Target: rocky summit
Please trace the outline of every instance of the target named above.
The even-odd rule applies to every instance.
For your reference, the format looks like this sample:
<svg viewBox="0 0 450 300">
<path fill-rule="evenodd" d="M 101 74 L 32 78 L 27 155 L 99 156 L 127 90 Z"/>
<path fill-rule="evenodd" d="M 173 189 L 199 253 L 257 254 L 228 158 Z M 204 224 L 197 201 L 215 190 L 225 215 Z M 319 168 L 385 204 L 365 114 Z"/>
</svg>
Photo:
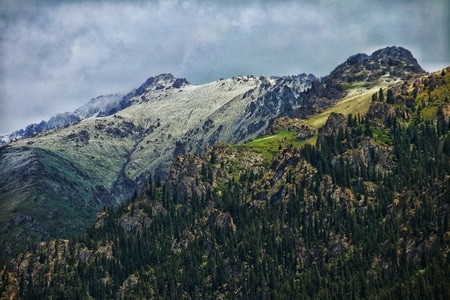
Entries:
<svg viewBox="0 0 450 300">
<path fill-rule="evenodd" d="M 342 64 L 337 67 L 330 73 L 329 77 L 340 81 L 349 83 L 354 82 L 367 81 L 371 82 L 383 76 L 388 77 L 397 77 L 403 79 L 407 79 L 416 74 L 422 74 L 424 71 L 413 56 L 411 52 L 404 48 L 395 46 L 393 47 L 389 47 L 375 51 L 372 55 L 362 54 L 357 54 L 350 57 Z"/>
<path fill-rule="evenodd" d="M 237 145 L 247 145 L 268 134 L 283 131 L 287 134 L 283 142 L 269 138 L 267 142 L 277 142 L 276 150 L 289 144 L 300 147 L 307 143 L 314 143 L 320 128 L 335 111 L 345 115 L 359 113 L 363 117 L 370 108 L 372 94 L 402 85 L 405 92 L 397 96 L 414 104 L 424 85 L 426 75 L 408 50 L 397 47 L 390 47 L 374 52 L 371 56 L 360 54 L 351 57 L 327 76 L 319 78 L 307 73 L 294 76 L 269 77 L 241 75 L 200 85 L 192 85 L 185 79 L 166 74 L 150 77 L 140 86 L 124 96 L 115 94 L 94 99 L 74 113 L 66 115 L 67 120 L 50 127 L 39 127 L 25 135 L 17 135 L 0 148 L 0 257 L 6 258 L 44 238 L 75 236 L 91 225 L 97 213 L 107 206 L 118 206 L 130 199 L 148 182 L 149 175 L 160 181 L 170 178 L 173 161 L 183 155 L 203 153 L 205 149 L 219 142 Z M 275 155 L 271 149 L 259 149 L 261 156 L 266 159 Z M 434 116 L 434 109 L 423 106 L 427 116 Z M 295 138 L 286 133 L 295 131 Z M 443 84 L 436 83 L 436 91 Z"/>
</svg>

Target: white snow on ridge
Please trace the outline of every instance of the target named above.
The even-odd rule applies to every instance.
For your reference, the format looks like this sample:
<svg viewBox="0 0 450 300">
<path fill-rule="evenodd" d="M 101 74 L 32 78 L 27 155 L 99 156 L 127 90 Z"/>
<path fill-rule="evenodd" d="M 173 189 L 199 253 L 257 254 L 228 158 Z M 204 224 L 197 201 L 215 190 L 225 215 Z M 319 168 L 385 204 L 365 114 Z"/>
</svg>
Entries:
<svg viewBox="0 0 450 300">
<path fill-rule="evenodd" d="M 119 94 L 102 95 L 92 99 L 87 103 L 71 113 L 59 114 L 38 124 L 32 124 L 11 134 L 0 137 L 0 145 L 16 140 L 35 135 L 48 130 L 67 126 L 88 118 L 106 116 L 114 113 L 127 114 L 126 110 L 131 109 L 132 112 L 143 108 L 132 108 L 138 104 L 146 104 L 146 108 L 141 112 L 137 112 L 138 115 L 143 113 L 148 114 L 153 111 L 160 115 L 170 116 L 171 119 L 176 118 L 194 119 L 198 122 L 211 113 L 219 109 L 235 97 L 258 87 L 262 94 L 268 88 L 281 84 L 291 88 L 295 96 L 310 87 L 314 76 L 303 74 L 295 76 L 278 77 L 274 76 L 268 77 L 248 75 L 240 75 L 199 85 L 193 85 L 183 78 L 176 78 L 171 74 L 162 74 L 154 77 L 150 77 L 138 88 L 125 95 Z M 193 111 L 188 116 L 179 111 Z M 244 109 L 241 104 L 235 109 Z"/>
<path fill-rule="evenodd" d="M 91 99 L 88 103 L 77 109 L 72 113 L 77 116 L 81 119 L 90 118 L 88 117 L 96 116 L 100 113 L 105 113 L 111 110 L 117 106 L 123 96 L 121 93 L 115 93 L 117 94 L 104 95 Z"/>
</svg>

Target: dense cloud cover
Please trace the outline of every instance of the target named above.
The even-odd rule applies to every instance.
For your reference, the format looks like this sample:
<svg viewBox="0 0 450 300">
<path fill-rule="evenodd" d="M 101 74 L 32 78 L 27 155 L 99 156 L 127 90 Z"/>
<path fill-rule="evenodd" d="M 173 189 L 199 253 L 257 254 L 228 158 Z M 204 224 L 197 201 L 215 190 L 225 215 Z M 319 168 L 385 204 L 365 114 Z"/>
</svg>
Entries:
<svg viewBox="0 0 450 300">
<path fill-rule="evenodd" d="M 361 52 L 370 54 L 376 49 L 391 45 L 402 46 L 410 50 L 425 70 L 432 71 L 450 65 L 449 24 L 449 6 L 447 0 L 382 0 L 364 1 L 358 0 L 242 1 L 173 0 L 147 1 L 79 1 L 5 0 L 0 2 L 0 133 L 7 133 L 59 113 L 74 110 L 99 94 L 126 92 L 140 85 L 147 77 L 163 73 L 172 73 L 177 77 L 184 77 L 192 83 L 202 83 L 236 75 L 290 75 L 302 73 L 312 73 L 317 76 L 324 76 L 349 56 Z"/>
</svg>

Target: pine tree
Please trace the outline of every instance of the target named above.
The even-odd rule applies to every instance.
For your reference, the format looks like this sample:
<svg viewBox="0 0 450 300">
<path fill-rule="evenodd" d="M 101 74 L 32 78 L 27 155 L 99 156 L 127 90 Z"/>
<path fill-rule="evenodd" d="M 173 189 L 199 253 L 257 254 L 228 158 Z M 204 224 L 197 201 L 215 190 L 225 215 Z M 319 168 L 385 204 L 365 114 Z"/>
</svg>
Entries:
<svg viewBox="0 0 450 300">
<path fill-rule="evenodd" d="M 395 102 L 394 97 L 393 91 L 390 89 L 388 89 L 386 95 L 386 102 L 392 104 Z"/>
<path fill-rule="evenodd" d="M 372 95 L 372 102 L 374 102 L 378 101 L 378 95 L 379 94 L 375 93 L 373 94 Z"/>
<path fill-rule="evenodd" d="M 385 100 L 384 95 L 383 89 L 381 88 L 380 87 L 378 94 L 378 100 L 382 102 Z"/>
</svg>

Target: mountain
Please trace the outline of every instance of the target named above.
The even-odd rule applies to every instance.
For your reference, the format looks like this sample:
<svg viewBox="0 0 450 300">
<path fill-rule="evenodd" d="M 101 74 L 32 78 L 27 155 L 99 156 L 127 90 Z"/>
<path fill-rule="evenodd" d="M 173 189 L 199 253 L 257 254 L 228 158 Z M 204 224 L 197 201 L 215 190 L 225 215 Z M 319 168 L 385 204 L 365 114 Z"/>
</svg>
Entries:
<svg viewBox="0 0 450 300">
<path fill-rule="evenodd" d="M 140 192 L 117 207 L 108 207 L 97 214 L 92 226 L 77 239 L 54 239 L 43 242 L 16 256 L 0 271 L 0 293 L 4 298 L 183 299 L 247 299 L 275 298 L 280 299 L 447 299 L 450 294 L 450 100 L 450 66 L 440 72 L 416 75 L 407 80 L 382 77 L 381 82 L 392 81 L 380 88 L 380 83 L 356 82 L 333 105 L 303 119 L 287 116 L 276 117 L 262 136 L 240 144 L 217 143 L 198 153 L 179 155 L 173 160 L 165 178 L 148 176 Z"/>
<path fill-rule="evenodd" d="M 83 119 L 71 125 L 40 133 L 32 137 L 11 142 L 0 148 L 0 218 L 2 257 L 8 257 L 28 244 L 32 244 L 44 237 L 73 236 L 90 226 L 95 217 L 95 213 L 110 205 L 117 206 L 133 196 L 147 182 L 150 175 L 161 180 L 167 179 L 173 159 L 189 153 L 201 153 L 207 147 L 219 142 L 238 144 L 249 142 L 264 135 L 281 116 L 308 119 L 310 124 L 297 134 L 314 141 L 318 128 L 324 125 L 331 112 L 366 114 L 369 108 L 372 94 L 384 88 L 402 83 L 406 85 L 418 79 L 415 90 L 424 86 L 425 74 L 404 49 L 395 47 L 372 55 L 363 61 L 362 66 L 377 65 L 382 71 L 372 70 L 373 75 L 357 81 L 345 80 L 333 72 L 328 76 L 319 79 L 312 75 L 302 74 L 295 76 L 271 77 L 237 76 L 200 85 L 192 85 L 185 79 L 176 78 L 170 74 L 163 74 L 150 78 L 138 88 L 122 97 L 92 100 L 91 104 L 78 110 L 76 116 Z M 348 63 L 337 67 L 341 75 L 353 72 L 354 64 Z M 289 136 L 289 140 L 295 145 L 306 142 Z M 273 153 L 269 151 L 263 153 L 267 158 Z M 384 73 L 385 65 L 389 66 L 389 73 Z M 406 100 L 407 96 L 398 94 Z"/>
<path fill-rule="evenodd" d="M 71 125 L 89 117 L 96 116 L 100 117 L 110 115 L 131 105 L 135 100 L 134 98 L 152 90 L 153 91 L 170 88 L 179 88 L 190 83 L 185 78 L 175 78 L 170 74 L 162 74 L 159 76 L 150 78 L 138 88 L 132 91 L 124 97 L 119 93 L 99 96 L 92 99 L 85 105 L 71 113 L 58 114 L 47 121 L 43 121 L 39 123 L 30 125 L 25 128 L 4 136 L 0 137 L 0 143 L 4 144 L 22 138 L 26 138 L 34 136 L 45 131 L 66 126 Z M 338 66 L 326 79 L 331 78 L 343 82 L 366 81 L 375 81 L 381 76 L 387 76 L 391 75 L 405 79 L 409 78 L 413 74 L 423 73 L 424 71 L 413 56 L 408 50 L 401 47 L 388 47 L 374 52 L 371 56 L 364 54 L 357 54 L 352 56 L 344 63 Z"/>
<path fill-rule="evenodd" d="M 123 97 L 123 95 L 119 93 L 114 94 L 104 95 L 92 99 L 86 104 L 79 108 L 75 110 L 73 114 L 81 120 L 86 119 L 92 117 L 100 117 L 110 115 L 112 111 L 116 110 L 116 108 L 119 104 Z"/>
<path fill-rule="evenodd" d="M 109 115 L 111 111 L 114 111 L 122 97 L 121 93 L 112 94 L 99 96 L 90 100 L 88 103 L 71 113 L 68 112 L 51 117 L 48 121 L 42 121 L 38 123 L 28 125 L 25 129 L 21 129 L 4 136 L 0 136 L 0 145 L 8 143 L 19 139 L 33 137 L 43 132 L 64 127 L 75 124 L 84 119 L 95 116 L 97 117 L 102 116 Z"/>
<path fill-rule="evenodd" d="M 351 56 L 342 64 L 337 67 L 330 73 L 329 77 L 346 83 L 366 81 L 373 81 L 383 76 L 390 77 L 397 77 L 404 80 L 409 79 L 416 74 L 424 73 L 424 70 L 420 66 L 410 51 L 401 47 L 397 47 L 388 47 L 375 51 L 372 55 L 362 54 L 362 53 Z"/>
</svg>

